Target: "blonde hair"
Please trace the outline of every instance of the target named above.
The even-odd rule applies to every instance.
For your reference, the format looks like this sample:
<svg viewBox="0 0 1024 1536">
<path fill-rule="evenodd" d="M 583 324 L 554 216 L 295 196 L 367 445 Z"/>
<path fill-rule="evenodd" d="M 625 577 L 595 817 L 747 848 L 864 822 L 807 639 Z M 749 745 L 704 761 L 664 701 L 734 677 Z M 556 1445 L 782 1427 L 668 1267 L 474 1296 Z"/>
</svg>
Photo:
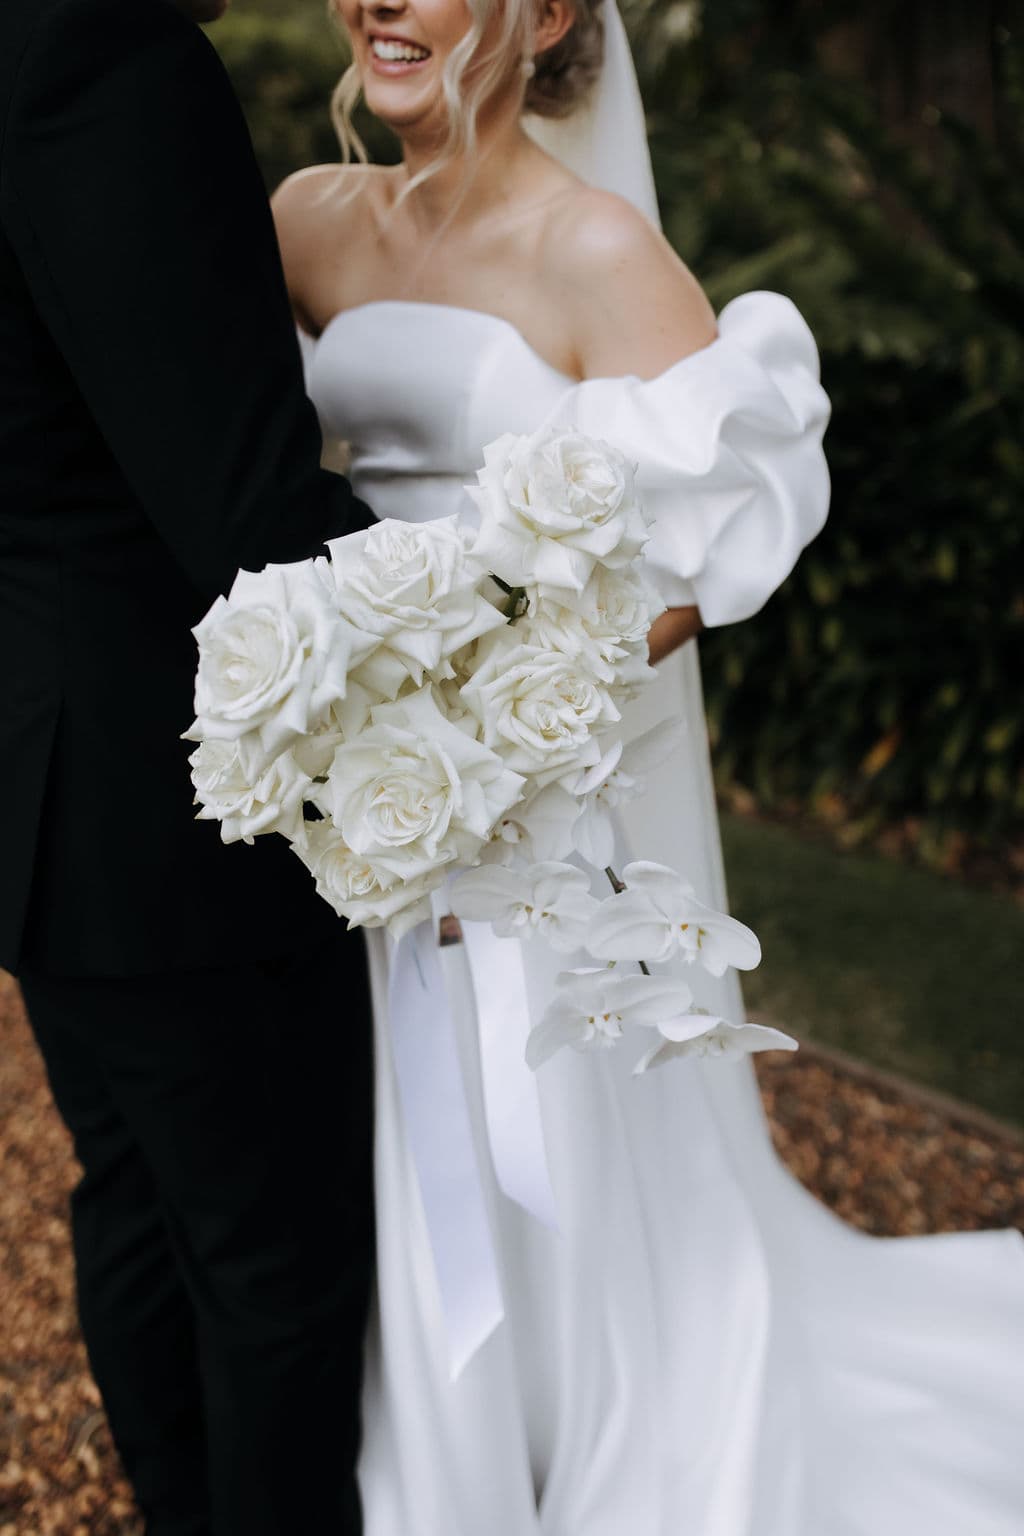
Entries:
<svg viewBox="0 0 1024 1536">
<path fill-rule="evenodd" d="M 600 0 L 576 0 L 574 21 L 562 39 L 534 60 L 535 70 L 528 79 L 522 63 L 533 58 L 535 0 L 466 0 L 471 14 L 471 25 L 446 62 L 442 84 L 447 110 L 447 133 L 436 157 L 407 184 L 403 197 L 458 157 L 472 158 L 477 146 L 477 122 L 482 107 L 516 70 L 524 83 L 523 111 L 554 118 L 567 117 L 591 90 L 600 72 L 604 50 L 604 23 Z M 362 92 L 360 67 L 354 61 L 343 75 L 332 97 L 332 116 L 345 163 L 368 160 L 366 149 L 352 122 Z M 501 20 L 494 46 L 482 52 L 482 42 L 496 13 Z M 338 20 L 334 0 L 328 0 L 332 19 Z"/>
</svg>

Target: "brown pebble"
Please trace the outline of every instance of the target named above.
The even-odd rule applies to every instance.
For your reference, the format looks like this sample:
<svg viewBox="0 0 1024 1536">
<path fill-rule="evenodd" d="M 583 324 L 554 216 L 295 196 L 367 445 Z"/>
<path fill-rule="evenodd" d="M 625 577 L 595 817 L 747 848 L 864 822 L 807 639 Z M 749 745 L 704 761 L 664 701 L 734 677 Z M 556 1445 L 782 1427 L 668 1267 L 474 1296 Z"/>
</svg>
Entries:
<svg viewBox="0 0 1024 1536">
<path fill-rule="evenodd" d="M 104 1423 L 91 1417 L 100 1404 L 75 1324 L 67 1202 L 77 1174 L 68 1137 L 56 1115 L 14 982 L 0 971 L 0 1315 L 6 1324 L 0 1346 L 0 1508 L 0 1536 L 140 1536 L 141 1527 Z M 797 1177 L 845 1220 L 881 1236 L 1024 1225 L 1024 1147 L 1010 1135 L 984 1134 L 889 1086 L 877 1086 L 808 1052 L 757 1057 L 758 1074 L 778 1153 Z"/>
</svg>

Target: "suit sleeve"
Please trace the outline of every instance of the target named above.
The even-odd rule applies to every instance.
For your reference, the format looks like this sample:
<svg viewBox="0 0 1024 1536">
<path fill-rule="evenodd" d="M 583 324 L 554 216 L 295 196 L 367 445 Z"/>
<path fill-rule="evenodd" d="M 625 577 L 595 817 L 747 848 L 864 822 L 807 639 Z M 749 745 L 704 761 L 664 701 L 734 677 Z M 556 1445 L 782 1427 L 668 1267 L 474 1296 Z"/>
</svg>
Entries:
<svg viewBox="0 0 1024 1536">
<path fill-rule="evenodd" d="M 269 209 L 240 108 L 217 56 L 201 31 L 163 0 L 65 0 L 37 29 L 20 64 L 7 127 L 2 172 L 4 219 L 34 300 L 123 473 L 158 532 L 197 586 L 211 593 L 227 586 L 237 568 L 306 557 L 327 539 L 373 521 L 346 482 L 320 471 L 320 432 L 308 399 Z"/>
</svg>

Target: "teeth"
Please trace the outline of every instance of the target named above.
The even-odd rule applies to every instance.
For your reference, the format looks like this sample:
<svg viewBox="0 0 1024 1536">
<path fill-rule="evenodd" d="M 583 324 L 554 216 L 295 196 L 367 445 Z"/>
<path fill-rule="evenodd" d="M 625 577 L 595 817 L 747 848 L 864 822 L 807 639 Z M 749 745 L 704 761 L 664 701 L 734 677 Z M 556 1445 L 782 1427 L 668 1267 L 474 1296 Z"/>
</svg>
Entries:
<svg viewBox="0 0 1024 1536">
<path fill-rule="evenodd" d="M 383 61 L 394 62 L 416 62 L 429 57 L 429 52 L 409 44 L 382 40 L 374 38 L 371 45 L 374 55 Z"/>
</svg>

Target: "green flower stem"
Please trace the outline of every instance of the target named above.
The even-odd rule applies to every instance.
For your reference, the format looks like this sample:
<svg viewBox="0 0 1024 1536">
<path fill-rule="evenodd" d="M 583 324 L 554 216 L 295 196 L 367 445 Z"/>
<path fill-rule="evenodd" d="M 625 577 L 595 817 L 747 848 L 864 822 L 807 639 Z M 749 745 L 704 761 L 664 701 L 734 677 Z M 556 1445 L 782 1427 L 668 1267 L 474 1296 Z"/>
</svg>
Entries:
<svg viewBox="0 0 1024 1536">
<path fill-rule="evenodd" d="M 609 866 L 604 871 L 616 895 L 623 893 L 627 889 L 624 883 L 617 875 L 613 868 Z M 642 973 L 649 976 L 651 974 L 648 965 L 642 961 L 638 961 L 639 967 Z"/>
<path fill-rule="evenodd" d="M 524 587 L 518 587 L 510 590 L 509 600 L 503 611 L 509 623 L 514 624 L 525 612 L 526 592 Z"/>
<path fill-rule="evenodd" d="M 490 578 L 510 600 L 501 610 L 510 624 L 515 623 L 525 610 L 524 604 L 526 597 L 526 591 L 524 587 L 513 587 L 491 571 Z"/>
</svg>

